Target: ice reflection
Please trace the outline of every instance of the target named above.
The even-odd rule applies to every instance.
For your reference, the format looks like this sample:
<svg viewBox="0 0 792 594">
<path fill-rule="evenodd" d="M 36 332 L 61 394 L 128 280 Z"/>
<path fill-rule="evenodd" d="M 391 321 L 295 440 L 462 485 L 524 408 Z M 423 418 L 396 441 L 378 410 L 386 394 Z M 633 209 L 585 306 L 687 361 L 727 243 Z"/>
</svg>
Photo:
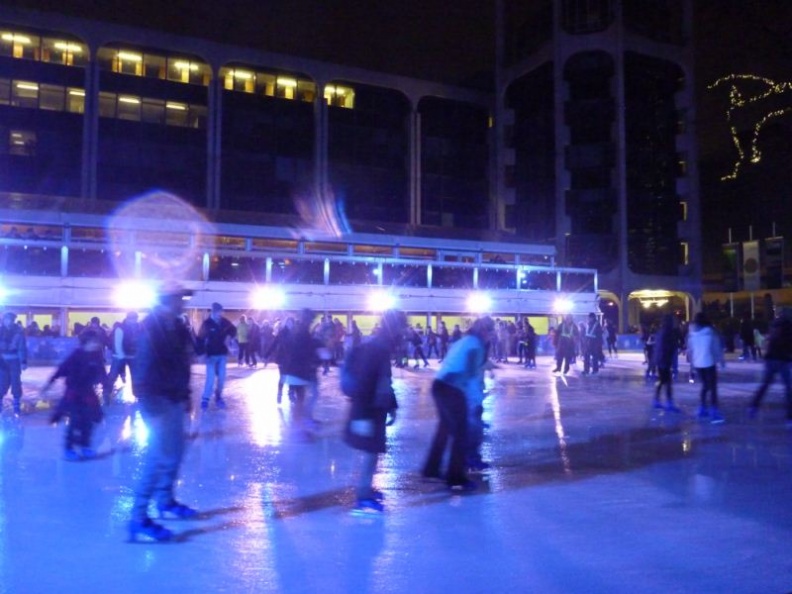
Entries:
<svg viewBox="0 0 792 594">
<path fill-rule="evenodd" d="M 561 417 L 560 404 L 557 382 L 549 382 L 549 399 L 553 412 L 555 432 L 558 440 L 560 453 L 564 471 L 565 474 L 571 475 L 571 466 L 569 456 L 567 450 L 567 445 L 565 433 Z M 562 378 L 564 381 L 566 384 L 566 378 Z"/>
<path fill-rule="evenodd" d="M 260 370 L 242 380 L 242 388 L 241 393 L 245 395 L 244 403 L 247 409 L 250 430 L 250 434 L 254 443 L 259 446 L 280 444 L 283 440 L 283 433 L 284 427 L 281 416 L 275 412 L 275 396 L 277 392 L 277 373 L 273 370 Z"/>
<path fill-rule="evenodd" d="M 133 414 L 126 417 L 121 430 L 121 439 L 125 442 L 131 440 L 141 449 L 147 445 L 149 435 L 149 431 L 143 420 L 140 412 L 136 410 Z"/>
</svg>

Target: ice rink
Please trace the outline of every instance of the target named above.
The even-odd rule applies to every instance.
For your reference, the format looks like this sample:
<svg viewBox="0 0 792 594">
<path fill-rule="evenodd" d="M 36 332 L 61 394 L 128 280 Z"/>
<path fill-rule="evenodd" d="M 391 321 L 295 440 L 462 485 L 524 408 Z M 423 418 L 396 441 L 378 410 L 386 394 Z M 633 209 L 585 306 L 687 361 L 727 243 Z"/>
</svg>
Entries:
<svg viewBox="0 0 792 594">
<path fill-rule="evenodd" d="M 682 414 L 652 409 L 652 386 L 643 380 L 642 355 L 631 353 L 609 361 L 598 377 L 581 376 L 580 365 L 567 376 L 553 376 L 550 358 L 540 358 L 537 370 L 525 370 L 513 363 L 497 369 L 486 404 L 487 435 L 483 451 L 494 470 L 479 477 L 481 487 L 473 494 L 451 495 L 441 483 L 424 481 L 419 472 L 437 420 L 429 391 L 435 368 L 393 371 L 401 408 L 376 480 L 386 496 L 386 513 L 370 519 L 351 516 L 358 456 L 340 440 L 348 402 L 337 388 L 337 369 L 321 377 L 322 396 L 315 416 L 323 423 L 312 437 L 291 424 L 289 401 L 276 405 L 276 369 L 249 370 L 229 363 L 228 410 L 193 411 L 189 445 L 177 494 L 181 501 L 200 510 L 199 520 L 166 522 L 179 536 L 168 544 L 129 544 L 126 531 L 133 483 L 145 434 L 131 404 L 112 404 L 95 435 L 98 459 L 72 463 L 62 459 L 63 426 L 49 426 L 47 402 L 37 402 L 37 392 L 53 368 L 33 368 L 23 373 L 26 411 L 15 420 L 7 396 L 0 435 L 0 594 L 179 593 L 438 593 L 782 593 L 792 591 L 792 428 L 786 427 L 782 388 L 775 384 L 758 419 L 748 420 L 744 411 L 761 375 L 761 363 L 729 362 L 719 379 L 724 425 L 713 425 L 696 419 L 699 385 L 688 383 L 685 363 L 674 386 Z M 196 364 L 193 377 L 195 402 L 203 389 L 203 368 Z"/>
</svg>

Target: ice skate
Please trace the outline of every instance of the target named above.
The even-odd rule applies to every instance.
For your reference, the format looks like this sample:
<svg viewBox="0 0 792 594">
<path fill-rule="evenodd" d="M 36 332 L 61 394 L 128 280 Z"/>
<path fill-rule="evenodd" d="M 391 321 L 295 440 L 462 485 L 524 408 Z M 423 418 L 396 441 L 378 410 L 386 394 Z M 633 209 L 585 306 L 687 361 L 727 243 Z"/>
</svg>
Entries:
<svg viewBox="0 0 792 594">
<path fill-rule="evenodd" d="M 131 520 L 129 524 L 129 542 L 151 541 L 154 542 L 168 542 L 173 536 L 173 532 L 162 526 L 153 522 L 150 518 L 146 518 L 142 521 Z"/>
</svg>

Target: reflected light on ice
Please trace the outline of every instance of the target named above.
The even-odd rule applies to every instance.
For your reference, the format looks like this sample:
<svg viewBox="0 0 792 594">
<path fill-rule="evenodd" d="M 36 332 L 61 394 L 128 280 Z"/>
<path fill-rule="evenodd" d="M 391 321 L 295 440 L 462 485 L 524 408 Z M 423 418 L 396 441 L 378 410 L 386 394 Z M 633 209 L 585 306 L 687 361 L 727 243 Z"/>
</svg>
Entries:
<svg viewBox="0 0 792 594">
<path fill-rule="evenodd" d="M 567 450 L 567 445 L 564 428 L 561 417 L 560 404 L 557 382 L 550 382 L 549 386 L 550 390 L 549 399 L 553 413 L 555 433 L 558 439 L 560 453 L 564 471 L 565 474 L 572 474 L 571 465 Z"/>
<path fill-rule="evenodd" d="M 145 447 L 148 441 L 149 431 L 145 424 L 139 411 L 135 411 L 132 416 L 127 416 L 124 421 L 121 432 L 121 437 L 123 441 L 127 441 L 131 439 L 140 447 Z"/>
<path fill-rule="evenodd" d="M 243 380 L 241 393 L 246 395 L 244 400 L 247 410 L 250 432 L 253 442 L 259 446 L 279 444 L 283 441 L 283 425 L 281 417 L 276 411 L 274 406 L 277 389 L 277 373 L 275 369 L 264 369 L 254 373 Z"/>
</svg>

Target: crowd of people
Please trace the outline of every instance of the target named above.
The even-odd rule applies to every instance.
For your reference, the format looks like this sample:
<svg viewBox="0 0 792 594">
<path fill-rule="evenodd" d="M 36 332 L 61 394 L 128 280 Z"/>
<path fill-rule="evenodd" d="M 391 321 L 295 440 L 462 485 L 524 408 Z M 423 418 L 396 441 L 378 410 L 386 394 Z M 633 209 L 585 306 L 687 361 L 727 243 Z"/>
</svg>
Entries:
<svg viewBox="0 0 792 594">
<path fill-rule="evenodd" d="M 132 380 L 138 407 L 151 435 L 137 484 L 129 527 L 130 539 L 169 540 L 173 533 L 148 515 L 152 500 L 160 518 L 191 518 L 199 513 L 175 499 L 174 487 L 184 449 L 184 422 L 192 407 L 190 388 L 191 365 L 202 355 L 206 373 L 200 409 L 225 408 L 224 389 L 228 359 L 234 357 L 239 367 L 253 368 L 273 362 L 279 369 L 277 402 L 280 406 L 287 385 L 294 426 L 310 437 L 320 424 L 313 416 L 319 395 L 319 375 L 334 365 L 341 367 L 341 388 L 351 400 L 343 440 L 362 452 L 355 513 L 369 514 L 383 511 L 383 495 L 372 486 L 379 456 L 386 451 L 385 427 L 395 422 L 398 404 L 391 381 L 392 367 L 429 366 L 429 357 L 438 359 L 431 390 L 438 424 L 421 471 L 425 478 L 443 480 L 450 490 L 465 492 L 477 488 L 470 474 L 485 471 L 490 465 L 480 454 L 485 425 L 482 419 L 486 372 L 517 357 L 517 363 L 527 368 L 536 367 L 536 332 L 527 319 L 514 322 L 481 316 L 463 331 L 457 324 L 450 332 L 442 320 L 435 328 L 409 324 L 404 313 L 389 310 L 366 338 L 353 321 L 348 328 L 337 319 L 305 310 L 271 324 L 242 314 L 234 324 L 226 315 L 222 304 L 214 302 L 196 332 L 183 310 L 187 290 L 162 290 L 158 303 L 141 322 L 134 311 L 107 330 L 96 316 L 78 332 L 79 345 L 57 368 L 41 390 L 45 395 L 61 377 L 66 387 L 51 416 L 54 423 L 68 416 L 64 440 L 65 459 L 80 460 L 96 456 L 91 446 L 92 429 L 103 417 L 102 401 L 112 403 L 117 383 Z M 718 367 L 724 365 L 724 342 L 704 313 L 698 313 L 689 328 L 669 313 L 645 337 L 646 378 L 655 380 L 653 407 L 679 413 L 672 393 L 680 356 L 684 352 L 691 367 L 690 380 L 701 382 L 699 418 L 715 424 L 725 422 L 718 403 Z M 583 359 L 582 375 L 597 375 L 608 356 L 618 357 L 614 326 L 592 313 L 578 323 L 568 314 L 550 333 L 555 355 L 555 374 L 567 374 L 578 357 Z M 747 412 L 755 417 L 774 378 L 780 376 L 785 386 L 788 420 L 792 422 L 792 321 L 779 315 L 762 343 L 766 371 Z M 14 414 L 21 413 L 21 373 L 27 366 L 26 331 L 13 312 L 5 312 L 0 327 L 0 399 L 10 390 Z M 742 355 L 747 360 L 759 355 L 755 340 Z M 110 370 L 106 371 L 105 349 L 111 353 Z"/>
</svg>

